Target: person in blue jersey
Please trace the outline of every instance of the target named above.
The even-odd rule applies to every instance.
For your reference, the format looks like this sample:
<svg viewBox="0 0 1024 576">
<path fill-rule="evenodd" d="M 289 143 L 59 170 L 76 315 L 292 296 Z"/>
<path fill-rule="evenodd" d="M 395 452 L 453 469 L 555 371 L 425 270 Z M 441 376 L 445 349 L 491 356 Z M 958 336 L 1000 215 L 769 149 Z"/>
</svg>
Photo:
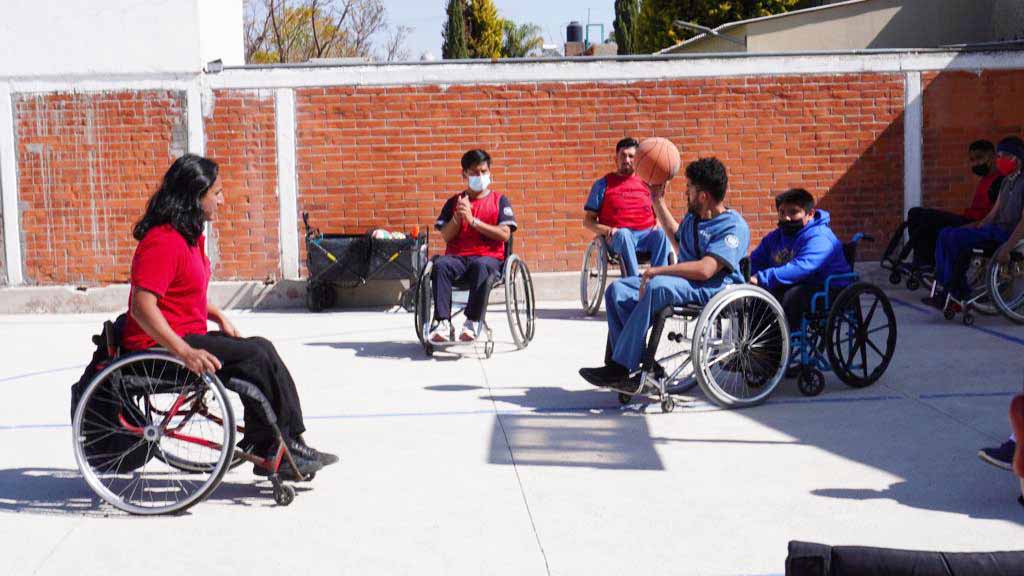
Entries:
<svg viewBox="0 0 1024 576">
<path fill-rule="evenodd" d="M 815 199 L 806 189 L 793 188 L 777 196 L 775 202 L 779 217 L 778 228 L 767 235 L 751 255 L 751 283 L 770 291 L 782 305 L 791 331 L 799 329 L 802 318 L 810 305 L 813 294 L 822 290 L 828 276 L 852 272 L 841 243 L 830 228 L 830 216 L 827 211 L 815 208 Z"/>
<path fill-rule="evenodd" d="M 705 304 L 719 291 L 730 285 L 744 282 L 739 261 L 746 256 L 750 237 L 748 225 L 739 213 L 727 208 L 724 204 L 728 182 L 726 167 L 716 158 L 700 158 L 689 164 L 685 170 L 686 182 L 687 211 L 680 224 L 672 215 L 665 199 L 666 185 L 651 186 L 651 195 L 658 221 L 677 249 L 679 260 L 677 264 L 647 268 L 640 276 L 620 279 L 611 284 L 605 294 L 608 329 L 608 353 L 603 366 L 579 369 L 580 375 L 591 384 L 633 392 L 639 387 L 639 379 L 630 377 L 639 369 L 648 331 L 655 313 L 666 307 L 690 304 Z"/>
</svg>

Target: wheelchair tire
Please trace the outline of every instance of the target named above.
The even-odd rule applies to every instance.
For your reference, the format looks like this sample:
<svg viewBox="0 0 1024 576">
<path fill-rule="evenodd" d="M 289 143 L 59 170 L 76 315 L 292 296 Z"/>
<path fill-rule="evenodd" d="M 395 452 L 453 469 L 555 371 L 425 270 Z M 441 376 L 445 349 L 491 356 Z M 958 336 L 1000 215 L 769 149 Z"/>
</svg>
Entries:
<svg viewBox="0 0 1024 576">
<path fill-rule="evenodd" d="M 784 313 L 779 303 L 764 289 L 750 285 L 734 285 L 721 290 L 704 307 L 697 321 L 693 338 L 691 354 L 698 383 L 707 397 L 717 405 L 728 408 L 753 406 L 764 402 L 782 380 L 788 363 L 790 339 Z"/>
<path fill-rule="evenodd" d="M 535 302 L 532 278 L 525 262 L 516 255 L 512 255 L 506 260 L 504 277 L 505 303 L 508 320 L 513 339 L 518 349 L 526 348 L 534 337 L 535 327 Z"/>
<path fill-rule="evenodd" d="M 858 282 L 847 287 L 837 296 L 829 313 L 826 329 L 826 348 L 831 368 L 841 380 L 849 386 L 858 388 L 870 385 L 882 376 L 892 360 L 897 342 L 897 322 L 891 303 L 883 291 L 873 284 Z"/>
<path fill-rule="evenodd" d="M 433 348 L 428 339 L 432 323 L 433 311 L 432 272 L 434 262 L 428 262 L 424 267 L 417 282 L 416 293 L 414 299 L 414 323 L 417 337 L 427 356 L 432 356 Z"/>
<path fill-rule="evenodd" d="M 90 382 L 79 401 L 73 420 L 73 444 L 76 460 L 85 481 L 94 492 L 111 505 L 131 514 L 147 515 L 179 513 L 201 501 L 219 485 L 235 452 L 220 447 L 235 445 L 235 421 L 226 390 L 215 376 L 193 374 L 177 359 L 165 353 L 147 352 L 123 357 L 110 364 Z M 190 409 L 200 401 L 216 408 L 226 418 L 223 426 L 208 426 Z M 211 465 L 205 470 L 180 470 L 155 457 L 156 452 L 170 452 L 189 462 L 207 462 Z M 168 415 L 176 404 L 179 411 Z"/>
<path fill-rule="evenodd" d="M 972 307 L 975 312 L 987 316 L 992 316 L 997 315 L 1001 312 L 993 301 L 989 285 L 990 261 L 988 257 L 977 255 L 973 257 L 966 273 L 967 285 L 972 295 L 985 291 L 984 295 L 973 302 Z"/>
<path fill-rule="evenodd" d="M 652 328 L 647 345 L 648 350 L 647 354 L 654 358 L 655 368 L 655 378 L 664 379 L 666 389 L 677 394 L 685 393 L 698 384 L 692 366 L 692 346 L 691 335 L 694 323 L 692 318 L 670 315 L 663 320 L 658 343 L 650 340 L 659 334 Z"/>
<path fill-rule="evenodd" d="M 216 466 L 216 459 L 207 459 L 207 461 L 193 461 L 188 459 L 188 455 L 180 456 L 172 451 L 173 446 L 169 446 L 154 453 L 154 457 L 169 465 L 181 471 L 197 473 L 204 473 L 212 471 Z M 200 400 L 188 409 L 195 411 L 197 417 L 202 417 L 211 422 L 212 426 L 222 426 L 227 420 L 223 414 L 217 413 Z M 238 455 L 239 450 L 252 454 L 252 445 L 244 446 L 240 443 L 235 446 L 235 450 L 227 469 L 232 470 L 246 462 L 245 458 Z M 229 394 L 228 399 L 231 404 L 232 414 L 243 414 L 244 407 L 238 394 Z M 236 424 L 236 436 L 245 430 Z"/>
<path fill-rule="evenodd" d="M 596 236 L 590 243 L 585 251 L 580 281 L 580 296 L 583 309 L 586 315 L 591 316 L 597 313 L 600 309 L 607 281 L 608 265 L 608 258 L 603 240 Z"/>
<path fill-rule="evenodd" d="M 1018 246 L 1009 263 L 1005 265 L 999 263 L 993 259 L 989 266 L 987 282 L 992 302 L 1000 313 L 1013 322 L 1024 324 L 1024 256 L 1021 252 L 1022 247 Z"/>
</svg>

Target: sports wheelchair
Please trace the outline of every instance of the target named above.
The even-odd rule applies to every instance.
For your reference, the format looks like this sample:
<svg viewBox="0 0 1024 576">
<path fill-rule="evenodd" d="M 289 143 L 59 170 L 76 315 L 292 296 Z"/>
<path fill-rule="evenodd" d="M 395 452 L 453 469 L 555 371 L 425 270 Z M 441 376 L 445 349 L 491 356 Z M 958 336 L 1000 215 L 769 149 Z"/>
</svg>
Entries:
<svg viewBox="0 0 1024 576">
<path fill-rule="evenodd" d="M 791 332 L 789 372 L 796 371 L 799 391 L 806 396 L 816 396 L 822 392 L 825 385 L 824 372 L 833 371 L 843 382 L 852 387 L 866 387 L 879 379 L 888 367 L 894 354 L 897 338 L 897 324 L 891 303 L 885 293 L 875 285 L 862 281 L 856 272 L 829 276 L 825 281 L 824 288 L 812 296 L 809 312 L 802 317 L 799 329 Z M 861 240 L 871 241 L 870 237 L 858 232 L 851 240 L 843 245 L 844 255 L 852 270 L 855 264 L 857 247 Z"/>
<path fill-rule="evenodd" d="M 504 248 L 504 259 L 501 269 L 492 276 L 487 295 L 488 304 L 484 309 L 480 319 L 485 337 L 484 346 L 485 357 L 490 358 L 494 349 L 493 332 L 486 319 L 490 296 L 493 290 L 503 288 L 507 319 L 517 350 L 527 347 L 534 337 L 536 313 L 534 288 L 529 270 L 524 260 L 513 253 L 513 239 L 511 235 Z M 414 310 L 414 322 L 417 336 L 427 356 L 432 356 L 435 349 L 472 344 L 456 340 L 455 325 L 453 321 L 449 342 L 440 343 L 429 341 L 429 335 L 438 324 L 434 321 L 433 276 L 434 264 L 438 256 L 434 256 L 422 269 L 417 283 Z M 467 295 L 469 286 L 464 283 L 457 282 L 453 285 L 452 306 L 452 321 L 464 312 L 464 306 L 454 297 L 460 292 Z"/>
<path fill-rule="evenodd" d="M 600 234 L 592 240 L 585 251 L 580 280 L 580 293 L 581 303 L 586 315 L 591 316 L 595 315 L 600 309 L 607 283 L 609 265 L 618 267 L 621 277 L 625 277 L 625 271 L 619 255 L 613 252 L 606 237 Z M 637 252 L 638 263 L 642 265 L 650 264 L 650 254 L 646 252 Z M 669 254 L 669 264 L 674 264 L 676 260 L 675 251 L 671 250 Z"/>
<path fill-rule="evenodd" d="M 672 412 L 675 406 L 673 395 L 683 393 L 697 384 L 711 402 L 726 408 L 753 406 L 764 402 L 783 378 L 789 353 L 790 340 L 784 313 L 780 305 L 768 291 L 750 284 L 739 284 L 726 287 L 713 296 L 706 305 L 670 306 L 656 313 L 642 361 L 637 391 L 633 393 L 619 392 L 619 403 L 628 404 L 637 396 L 653 397 L 660 401 L 662 412 Z M 745 258 L 741 264 L 745 278 L 749 280 L 749 261 Z M 609 346 L 606 350 L 606 360 L 610 358 L 611 351 Z"/>
<path fill-rule="evenodd" d="M 904 221 L 891 238 L 880 260 L 881 268 L 890 272 L 889 280 L 892 285 L 900 285 L 906 276 L 906 288 L 912 292 L 933 282 L 933 268 L 916 266 L 906 260 L 914 248 L 907 236 L 908 221 Z"/>
<path fill-rule="evenodd" d="M 974 311 L 987 315 L 1001 314 L 1015 323 L 1024 323 L 1024 240 L 1011 251 L 1010 260 L 1007 264 L 998 263 L 993 257 L 1001 244 L 991 242 L 972 249 L 968 258 L 966 276 L 969 297 L 961 300 L 948 295 L 943 308 L 943 316 L 948 320 L 953 320 L 960 313 L 963 325 L 970 326 L 975 323 Z M 932 284 L 933 297 L 938 286 Z"/>
<path fill-rule="evenodd" d="M 302 477 L 283 438 L 268 400 L 254 384 L 235 378 L 224 384 L 213 374 L 195 374 L 176 358 L 161 349 L 120 354 L 116 326 L 108 320 L 101 335 L 93 338 L 99 348 L 94 359 L 95 374 L 82 389 L 73 389 L 72 411 L 73 446 L 77 464 L 87 484 L 98 496 L 115 507 L 131 514 L 146 515 L 180 513 L 204 499 L 216 489 L 228 469 L 249 461 L 268 471 L 276 503 L 285 507 L 296 497 L 294 487 L 283 483 L 285 479 L 312 480 L 313 474 Z M 250 446 L 236 445 L 236 434 L 245 430 L 237 424 L 227 389 L 252 400 L 259 406 L 276 435 L 278 447 L 272 459 L 254 455 Z"/>
</svg>

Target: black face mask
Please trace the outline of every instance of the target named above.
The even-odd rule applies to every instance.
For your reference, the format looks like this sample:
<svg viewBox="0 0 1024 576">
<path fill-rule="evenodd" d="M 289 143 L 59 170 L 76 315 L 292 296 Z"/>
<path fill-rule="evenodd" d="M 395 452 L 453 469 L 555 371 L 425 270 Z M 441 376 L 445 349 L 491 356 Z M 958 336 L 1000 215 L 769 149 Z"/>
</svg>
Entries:
<svg viewBox="0 0 1024 576">
<path fill-rule="evenodd" d="M 986 163 L 981 164 L 973 165 L 971 169 L 974 174 L 980 177 L 983 177 L 987 175 L 991 172 L 991 167 Z"/>
<path fill-rule="evenodd" d="M 780 220 L 778 223 L 778 227 L 785 236 L 795 236 L 804 226 L 803 222 L 798 220 L 788 221 L 784 221 Z"/>
</svg>

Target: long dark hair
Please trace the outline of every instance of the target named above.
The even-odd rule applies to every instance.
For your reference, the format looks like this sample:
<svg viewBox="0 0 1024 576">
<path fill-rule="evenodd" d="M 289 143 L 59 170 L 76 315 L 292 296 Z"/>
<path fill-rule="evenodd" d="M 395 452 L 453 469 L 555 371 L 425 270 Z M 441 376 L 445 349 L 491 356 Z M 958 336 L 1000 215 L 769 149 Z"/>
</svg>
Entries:
<svg viewBox="0 0 1024 576">
<path fill-rule="evenodd" d="M 182 235 L 190 246 L 195 246 L 203 230 L 205 218 L 200 201 L 213 185 L 218 176 L 219 170 L 217 163 L 204 157 L 193 154 L 186 154 L 175 161 L 164 175 L 161 186 L 148 201 L 145 215 L 134 225 L 133 234 L 135 239 L 141 241 L 150 229 L 165 224 L 169 224 Z"/>
</svg>

